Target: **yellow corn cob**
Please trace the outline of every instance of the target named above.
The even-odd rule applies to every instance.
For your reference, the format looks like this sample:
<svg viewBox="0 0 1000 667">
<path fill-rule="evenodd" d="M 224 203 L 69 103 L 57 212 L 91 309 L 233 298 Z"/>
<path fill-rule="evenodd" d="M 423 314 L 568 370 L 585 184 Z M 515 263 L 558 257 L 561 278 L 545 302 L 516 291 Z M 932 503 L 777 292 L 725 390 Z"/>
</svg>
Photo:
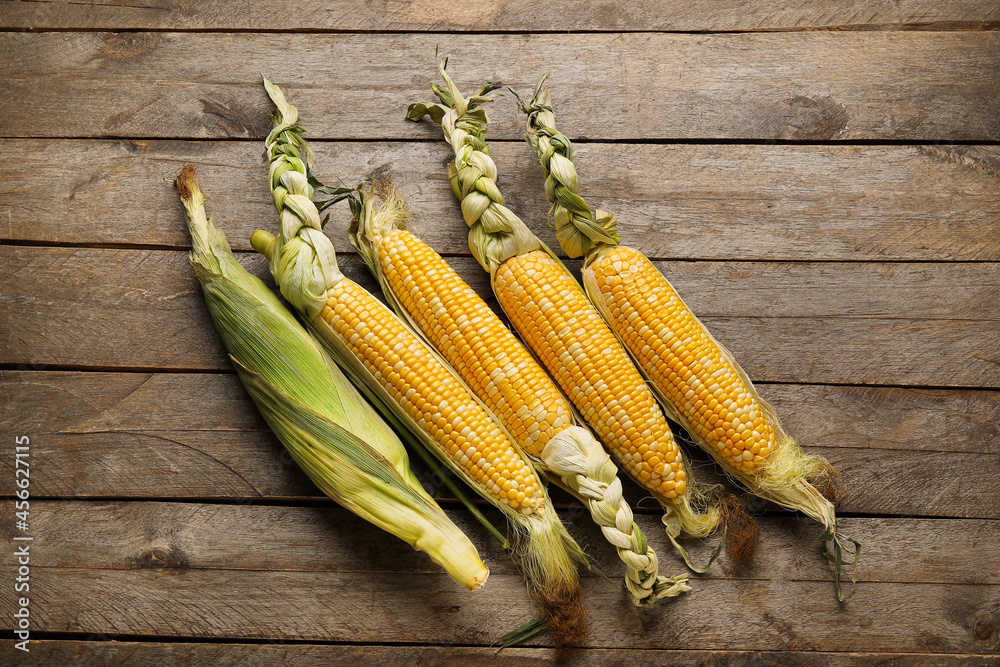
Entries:
<svg viewBox="0 0 1000 667">
<path fill-rule="evenodd" d="M 297 110 L 286 102 L 280 90 L 265 80 L 265 85 L 277 108 L 275 127 L 267 139 L 272 193 L 281 221 L 278 237 L 259 230 L 250 238 L 254 248 L 268 257 L 272 274 L 282 292 L 349 375 L 366 383 L 423 444 L 473 489 L 503 512 L 516 533 L 514 543 L 531 593 L 543 608 L 543 616 L 556 634 L 557 646 L 563 648 L 584 638 L 587 631 L 586 610 L 573 558 L 584 560 L 582 551 L 564 529 L 531 463 L 449 366 L 375 297 L 339 272 L 332 243 L 323 233 L 308 181 L 306 147 L 296 123 Z"/>
<path fill-rule="evenodd" d="M 344 278 L 328 290 L 326 303 L 318 316 L 364 365 L 406 413 L 429 435 L 455 466 L 459 467 L 491 499 L 529 516 L 545 506 L 541 486 L 529 463 L 518 454 L 491 415 L 477 403 L 468 391 L 436 356 L 377 299 L 350 279 Z"/>
<path fill-rule="evenodd" d="M 609 315 L 609 321 L 656 387 L 660 389 L 677 412 L 679 421 L 691 434 L 709 445 L 728 469 L 740 471 L 757 477 L 765 473 L 765 460 L 776 445 L 774 432 L 763 410 L 734 366 L 701 323 L 685 305 L 669 283 L 644 255 L 629 247 L 617 246 L 589 265 L 584 279 Z"/>
<path fill-rule="evenodd" d="M 469 99 L 463 97 L 445 71 L 446 59 L 439 68 L 448 88 L 432 87 L 442 104 L 411 104 L 406 118 L 417 121 L 427 114 L 440 125 L 457 158 L 449 167 L 449 176 L 470 231 L 469 246 L 477 260 L 490 274 L 494 294 L 515 328 L 622 466 L 663 504 L 667 533 L 673 541 L 682 531 L 694 536 L 707 536 L 724 520 L 721 503 L 708 504 L 701 489 L 694 485 L 666 421 L 650 391 L 619 342 L 566 269 L 505 205 L 496 183 L 497 172 L 484 137 L 488 120 L 480 105 L 489 100 L 490 85 Z M 687 553 L 674 541 L 687 561 Z M 707 505 L 702 513 L 694 507 Z"/>
<path fill-rule="evenodd" d="M 632 517 L 631 510 L 623 498 L 617 470 L 591 432 L 576 425 L 571 405 L 527 350 L 476 292 L 431 248 L 405 228 L 409 211 L 396 190 L 386 181 L 362 190 L 361 214 L 349 230 L 350 239 L 381 284 L 390 304 L 421 331 L 480 399 L 492 411 L 526 454 L 553 474 L 586 504 L 608 540 L 614 543 L 627 566 L 626 584 L 636 605 L 650 605 L 688 590 L 685 576 L 669 578 L 659 576 L 656 556 Z M 373 205 L 377 194 L 380 204 Z"/>
<path fill-rule="evenodd" d="M 393 230 L 380 239 L 378 259 L 395 295 L 430 341 L 473 390 L 502 421 L 519 446 L 531 457 L 539 458 L 545 446 L 553 436 L 573 424 L 571 411 L 548 377 L 484 301 L 428 246 L 406 230 Z"/>
<path fill-rule="evenodd" d="M 836 497 L 837 473 L 823 457 L 805 454 L 797 442 L 784 432 L 772 407 L 763 400 L 731 354 L 714 338 L 681 299 L 666 279 L 641 252 L 621 245 L 614 216 L 604 211 L 591 212 L 579 194 L 570 141 L 556 130 L 549 91 L 541 89 L 546 76 L 541 77 L 530 105 L 520 105 L 528 115 L 528 141 L 538 154 L 547 173 L 546 191 L 553 206 L 553 217 L 561 244 L 570 256 L 586 256 L 582 275 L 587 293 L 632 354 L 657 391 L 665 408 L 726 471 L 756 494 L 792 509 L 801 510 L 823 524 L 827 530 L 822 539 L 833 541 L 837 596 L 844 600 L 839 576 L 845 549 L 856 564 L 859 544 L 837 533 L 834 506 L 828 496 Z"/>
<path fill-rule="evenodd" d="M 672 500 L 685 495 L 688 485 L 682 456 L 654 397 L 599 313 L 590 305 L 574 279 L 559 262 L 543 251 L 537 250 L 510 258 L 497 269 L 494 289 L 501 307 L 509 315 L 514 326 L 574 403 L 584 419 L 596 429 L 599 436 L 631 476 L 660 498 Z"/>
</svg>

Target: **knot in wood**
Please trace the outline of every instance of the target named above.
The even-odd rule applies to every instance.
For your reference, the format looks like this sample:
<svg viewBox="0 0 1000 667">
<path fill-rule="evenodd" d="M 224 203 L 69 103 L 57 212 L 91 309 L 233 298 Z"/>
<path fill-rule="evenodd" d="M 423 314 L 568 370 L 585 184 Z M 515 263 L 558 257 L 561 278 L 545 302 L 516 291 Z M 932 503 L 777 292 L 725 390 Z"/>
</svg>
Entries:
<svg viewBox="0 0 1000 667">
<path fill-rule="evenodd" d="M 139 565 L 145 569 L 156 569 L 183 568 L 187 567 L 187 563 L 181 554 L 177 553 L 169 547 L 153 547 L 142 554 L 139 559 Z"/>
<path fill-rule="evenodd" d="M 985 641 L 993 637 L 995 630 L 995 619 L 990 616 L 977 618 L 973 626 L 973 634 L 977 639 Z"/>
</svg>

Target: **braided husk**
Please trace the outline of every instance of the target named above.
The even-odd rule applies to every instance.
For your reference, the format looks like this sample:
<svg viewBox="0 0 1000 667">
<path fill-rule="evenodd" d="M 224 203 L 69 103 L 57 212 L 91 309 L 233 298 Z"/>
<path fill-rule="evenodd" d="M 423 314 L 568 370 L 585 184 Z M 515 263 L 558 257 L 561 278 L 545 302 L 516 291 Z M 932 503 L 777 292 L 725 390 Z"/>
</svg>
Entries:
<svg viewBox="0 0 1000 667">
<path fill-rule="evenodd" d="M 504 205 L 504 199 L 497 186 L 497 169 L 485 139 L 488 117 L 481 105 L 494 99 L 488 93 L 497 88 L 488 83 L 469 99 L 463 97 L 445 70 L 447 58 L 441 60 L 440 71 L 448 90 L 430 84 L 442 104 L 411 104 L 407 112 L 407 119 L 416 121 L 428 115 L 441 126 L 446 139 L 452 147 L 456 159 L 448 166 L 448 174 L 454 193 L 461 203 L 463 217 L 470 228 L 469 241 L 470 251 L 492 278 L 501 264 L 508 259 L 534 250 L 547 249 L 516 215 Z"/>
<path fill-rule="evenodd" d="M 775 449 L 768 457 L 761 473 L 749 474 L 727 465 L 716 449 L 697 435 L 680 412 L 654 382 L 649 383 L 667 414 L 687 430 L 693 441 L 712 456 L 729 476 L 756 495 L 788 508 L 801 511 L 824 525 L 826 531 L 820 540 L 832 542 L 833 553 L 824 554 L 834 563 L 837 595 L 843 601 L 853 594 L 844 595 L 841 586 L 842 565 L 855 566 L 860 552 L 860 543 L 836 531 L 835 503 L 840 490 L 838 473 L 823 457 L 806 453 L 797 441 L 784 431 L 772 406 L 760 397 L 752 382 L 731 354 L 692 313 L 695 320 L 735 370 L 768 421 L 775 435 Z M 549 74 L 544 74 L 538 79 L 531 102 L 526 104 L 513 90 L 521 109 L 527 116 L 527 132 L 525 139 L 537 154 L 546 173 L 546 193 L 552 205 L 552 218 L 563 249 L 572 257 L 584 256 L 583 281 L 588 296 L 608 322 L 612 321 L 590 268 L 620 242 L 616 218 L 608 212 L 597 210 L 592 214 L 584 199 L 578 193 L 578 177 L 572 161 L 573 151 L 571 141 L 555 128 L 555 117 L 551 104 L 550 90 L 542 87 Z M 726 502 L 728 515 L 727 553 L 735 560 L 748 553 L 752 556 L 756 530 L 730 500 Z M 744 538 L 736 539 L 733 531 L 738 531 Z M 632 355 L 637 367 L 644 369 Z"/>
<path fill-rule="evenodd" d="M 546 445 L 536 466 L 584 503 L 607 540 L 616 547 L 620 558 L 627 565 L 625 584 L 636 606 L 654 606 L 662 599 L 675 596 L 689 590 L 686 574 L 667 578 L 658 574 L 658 560 L 638 525 L 634 522 L 632 510 L 622 495 L 621 483 L 617 476 L 617 469 L 607 453 L 589 430 L 580 426 L 571 426 L 554 436 Z M 411 213 L 399 193 L 387 178 L 368 184 L 358 192 L 361 199 L 360 216 L 353 220 L 348 231 L 349 238 L 380 285 L 388 303 L 431 346 L 431 341 L 421 330 L 419 324 L 395 293 L 378 259 L 377 245 L 390 230 L 406 229 Z"/>
<path fill-rule="evenodd" d="M 545 464 L 579 498 L 584 501 L 593 519 L 600 527 L 605 538 L 617 548 L 619 557 L 627 566 L 625 582 L 635 606 L 652 606 L 664 598 L 673 597 L 689 590 L 687 574 L 668 578 L 658 574 L 658 562 L 655 552 L 648 546 L 645 536 L 635 523 L 631 509 L 623 497 L 621 481 L 617 476 L 617 468 L 601 445 L 587 428 L 572 426 L 552 437 L 540 455 Z"/>
<path fill-rule="evenodd" d="M 267 255 L 275 278 L 286 297 L 307 319 L 307 326 L 351 378 L 360 380 L 437 459 L 478 494 L 503 513 L 514 533 L 511 551 L 522 572 L 530 595 L 543 612 L 556 637 L 557 648 L 565 649 L 585 639 L 589 628 L 582 589 L 574 561 L 586 563 L 586 556 L 562 524 L 545 488 L 541 485 L 544 502 L 530 514 L 525 514 L 499 502 L 472 480 L 467 471 L 454 462 L 392 397 L 324 321 L 320 315 L 329 288 L 345 278 L 338 270 L 332 243 L 319 229 L 318 207 L 305 195 L 313 193 L 308 172 L 308 155 L 301 137 L 302 128 L 296 125 L 297 111 L 287 103 L 281 91 L 265 80 L 265 86 L 277 110 L 274 129 L 267 139 L 272 190 L 282 226 L 277 237 L 257 231 L 251 239 L 255 249 Z M 457 384 L 464 385 L 461 379 L 431 347 L 426 351 L 439 360 Z M 528 465 L 532 463 L 515 446 L 515 451 Z M 488 410 L 469 390 L 471 400 Z M 552 615 L 553 608 L 563 609 L 563 613 Z"/>
<path fill-rule="evenodd" d="M 556 231 L 558 242 L 570 258 L 590 257 L 595 250 L 603 246 L 614 246 L 620 244 L 616 216 L 606 211 L 599 210 L 592 212 L 578 192 L 578 177 L 573 161 L 573 150 L 571 141 L 555 128 L 555 117 L 551 108 L 550 89 L 541 87 L 549 74 L 545 74 L 540 77 L 530 104 L 525 104 L 514 90 L 510 89 L 518 100 L 519 106 L 528 116 L 528 131 L 524 138 L 536 153 L 546 174 L 545 191 L 551 204 L 550 221 Z"/>
<path fill-rule="evenodd" d="M 441 126 L 446 140 L 452 147 L 455 159 L 448 167 L 448 174 L 454 193 L 461 203 L 464 218 L 470 228 L 469 243 L 471 251 L 490 276 L 492 286 L 498 267 L 507 259 L 535 250 L 544 251 L 565 269 L 556 254 L 530 232 L 518 216 L 504 206 L 504 200 L 496 184 L 497 170 L 485 139 L 489 121 L 481 105 L 493 99 L 487 94 L 496 88 L 491 84 L 486 84 L 472 97 L 465 99 L 445 70 L 448 59 L 443 59 L 439 68 L 447 89 L 430 84 L 441 103 L 409 105 L 407 119 L 416 121 L 428 116 Z M 693 536 L 704 537 L 714 531 L 724 516 L 709 490 L 702 489 L 692 482 L 689 493 L 675 499 L 657 498 L 664 510 L 663 519 L 668 535 L 691 569 L 699 573 L 705 570 L 692 565 L 687 553 L 674 539 L 683 531 Z"/>
<path fill-rule="evenodd" d="M 311 163 L 311 153 L 301 136 L 304 131 L 297 123 L 298 110 L 286 101 L 279 88 L 264 79 L 264 85 L 276 106 L 275 124 L 265 141 L 268 153 L 270 185 L 274 204 L 280 220 L 278 237 L 262 231 L 255 232 L 251 239 L 252 246 L 268 258 L 271 272 L 285 299 L 311 321 L 317 317 L 327 301 L 327 291 L 345 277 L 339 269 L 333 246 L 323 233 L 318 210 L 312 200 L 313 189 L 308 180 L 308 169 Z"/>
</svg>

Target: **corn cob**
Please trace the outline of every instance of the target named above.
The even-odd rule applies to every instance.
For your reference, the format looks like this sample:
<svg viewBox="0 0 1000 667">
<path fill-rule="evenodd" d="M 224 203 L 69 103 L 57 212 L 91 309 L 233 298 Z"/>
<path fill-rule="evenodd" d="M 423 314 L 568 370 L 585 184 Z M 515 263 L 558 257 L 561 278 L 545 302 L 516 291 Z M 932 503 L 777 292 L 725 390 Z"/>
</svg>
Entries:
<svg viewBox="0 0 1000 667">
<path fill-rule="evenodd" d="M 297 127 L 297 110 L 286 102 L 280 90 L 265 80 L 265 85 L 277 109 L 274 128 L 266 141 L 270 165 L 270 186 L 281 221 L 278 237 L 259 230 L 250 238 L 254 248 L 269 258 L 271 271 L 282 292 L 336 359 L 380 396 L 383 401 L 449 469 L 503 513 L 516 532 L 517 554 L 532 595 L 543 607 L 543 617 L 555 632 L 560 651 L 587 635 L 586 611 L 573 557 L 584 560 L 582 551 L 564 529 L 533 466 L 495 419 L 448 366 L 380 301 L 339 271 L 332 243 L 322 232 L 308 179 L 308 151 Z"/>
<path fill-rule="evenodd" d="M 473 591 L 485 582 L 488 572 L 468 538 L 451 522 L 412 474 L 402 443 L 289 312 L 260 280 L 246 272 L 235 259 L 222 232 L 205 216 L 204 197 L 197 185 L 194 169 L 189 166 L 182 170 L 176 181 L 194 246 L 190 259 L 204 291 L 209 310 L 240 377 L 264 417 L 293 458 L 324 493 L 353 512 L 425 552 L 463 586 Z"/>
<path fill-rule="evenodd" d="M 466 100 L 445 72 L 446 58 L 439 68 L 448 88 L 431 85 L 441 104 L 410 104 L 406 118 L 417 121 L 427 114 L 440 125 L 456 157 L 448 168 L 449 178 L 470 229 L 469 243 L 472 253 L 491 277 L 491 285 L 500 305 L 522 337 L 622 467 L 659 500 L 665 512 L 663 519 L 667 534 L 693 570 L 687 552 L 675 541 L 682 531 L 699 538 L 708 535 L 723 522 L 730 507 L 719 501 L 710 502 L 703 490 L 691 482 L 691 476 L 657 401 L 606 322 L 588 301 L 578 283 L 549 249 L 506 206 L 496 183 L 497 171 L 484 138 L 488 120 L 482 106 L 493 87 L 488 85 Z"/>
<path fill-rule="evenodd" d="M 409 211 L 395 187 L 384 181 L 360 190 L 360 214 L 348 229 L 351 241 L 375 276 L 393 309 L 426 337 L 500 421 L 540 470 L 547 471 L 584 502 L 627 566 L 626 585 L 636 606 L 654 605 L 662 598 L 675 596 L 689 589 L 686 576 L 668 578 L 659 576 L 657 557 L 633 519 L 632 510 L 624 499 L 617 469 L 590 431 L 579 426 L 568 401 L 517 338 L 482 299 L 434 250 L 405 228 Z"/>
<path fill-rule="evenodd" d="M 747 375 L 728 351 L 707 330 L 664 277 L 641 252 L 620 244 L 615 216 L 603 211 L 592 212 L 579 194 L 571 142 L 556 129 L 549 88 L 542 88 L 546 75 L 541 76 L 530 104 L 519 105 L 528 117 L 527 141 L 539 156 L 546 173 L 546 192 L 553 207 L 552 218 L 562 247 L 572 257 L 584 256 L 583 278 L 586 292 L 614 329 L 657 391 L 665 409 L 728 473 L 754 493 L 790 509 L 800 510 L 825 525 L 824 541 L 832 541 L 833 553 L 827 555 L 834 564 L 838 598 L 846 599 L 839 582 L 845 553 L 853 566 L 857 561 L 860 544 L 836 532 L 835 504 L 838 475 L 823 457 L 804 453 L 799 443 L 784 432 L 773 408 L 760 397 Z"/>
</svg>

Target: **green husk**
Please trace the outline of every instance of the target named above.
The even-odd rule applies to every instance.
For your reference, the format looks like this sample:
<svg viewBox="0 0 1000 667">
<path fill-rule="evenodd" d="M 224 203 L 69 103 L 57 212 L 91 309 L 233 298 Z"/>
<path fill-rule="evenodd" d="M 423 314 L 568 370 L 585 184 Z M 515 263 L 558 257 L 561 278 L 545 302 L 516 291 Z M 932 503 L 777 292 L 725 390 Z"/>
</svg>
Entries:
<svg viewBox="0 0 1000 667">
<path fill-rule="evenodd" d="M 262 415 L 294 459 L 324 493 L 358 515 L 426 553 L 464 587 L 474 590 L 485 582 L 488 572 L 468 538 L 453 524 L 422 487 L 411 471 L 403 445 L 272 292 L 236 261 L 222 232 L 206 217 L 203 196 L 198 187 L 192 167 L 184 167 L 176 182 L 193 242 L 191 262 L 202 287 L 214 323 L 227 348 L 240 377 Z"/>
<path fill-rule="evenodd" d="M 854 594 L 843 594 L 841 582 L 843 568 L 847 565 L 853 571 L 860 555 L 861 543 L 837 532 L 834 504 L 820 490 L 836 495 L 837 473 L 823 457 L 805 453 L 799 443 L 784 431 L 772 406 L 761 398 L 749 378 L 731 354 L 695 317 L 696 321 L 733 367 L 769 422 L 775 435 L 775 450 L 769 455 L 763 475 L 752 475 L 732 468 L 718 452 L 689 426 L 683 415 L 636 360 L 668 415 L 687 430 L 693 441 L 717 460 L 728 475 L 757 495 L 790 509 L 801 511 L 824 525 L 827 530 L 820 539 L 831 544 L 832 552 L 824 555 L 834 564 L 835 584 L 838 599 L 844 601 Z M 549 75 L 544 73 L 538 80 L 531 101 L 527 104 L 512 90 L 527 118 L 526 140 L 538 156 L 546 175 L 545 189 L 552 206 L 551 216 L 563 249 L 572 257 L 584 256 L 583 280 L 588 296 L 608 322 L 612 321 L 590 267 L 621 243 L 613 214 L 598 210 L 592 213 L 585 201 L 578 193 L 578 177 L 572 161 L 573 151 L 571 141 L 556 129 L 550 90 L 542 87 Z"/>
<path fill-rule="evenodd" d="M 430 85 L 441 102 L 432 104 L 413 104 L 408 107 L 407 119 L 417 121 L 427 116 L 440 125 L 446 140 L 452 147 L 456 159 L 447 168 L 453 190 L 462 203 L 463 216 L 470 229 L 469 246 L 484 269 L 490 272 L 492 284 L 499 266 L 508 259 L 535 250 L 543 251 L 562 265 L 558 257 L 528 230 L 520 218 L 503 205 L 503 199 L 496 184 L 497 170 L 491 158 L 485 137 L 489 122 L 482 105 L 493 99 L 487 94 L 496 88 L 490 84 L 485 85 L 472 97 L 465 99 L 446 72 L 447 58 L 440 62 L 440 72 L 446 84 L 446 88 Z M 703 569 L 692 567 L 687 554 L 674 539 L 683 531 L 694 537 L 703 537 L 713 532 L 724 518 L 711 491 L 695 485 L 688 469 L 690 493 L 676 499 L 657 498 L 666 513 L 663 517 L 667 532 L 694 571 Z"/>
<path fill-rule="evenodd" d="M 259 229 L 251 237 L 251 246 L 269 259 L 271 270 L 284 296 L 303 315 L 307 328 L 365 397 L 408 443 L 479 522 L 506 548 L 510 546 L 506 538 L 479 510 L 453 476 L 443 471 L 418 438 L 408 415 L 398 413 L 391 398 L 372 383 L 369 375 L 344 346 L 337 348 L 316 327 L 316 317 L 326 302 L 326 288 L 342 280 L 333 246 L 322 232 L 318 207 L 310 200 L 315 191 L 331 195 L 323 207 L 347 198 L 353 212 L 360 213 L 360 203 L 353 188 L 330 188 L 316 181 L 309 171 L 313 155 L 302 135 L 304 129 L 297 124 L 297 110 L 286 101 L 280 89 L 262 76 L 265 89 L 276 105 L 275 127 L 266 139 L 269 162 L 269 182 L 281 225 L 278 237 Z"/>
<path fill-rule="evenodd" d="M 558 646 L 567 646 L 586 635 L 586 614 L 574 559 L 586 562 L 583 552 L 566 531 L 546 494 L 544 502 L 530 514 L 525 514 L 498 501 L 472 479 L 466 470 L 446 455 L 428 432 L 422 429 L 352 352 L 320 315 L 330 289 L 346 279 L 338 269 L 332 243 L 320 230 L 318 210 L 309 198 L 313 192 L 308 173 L 308 160 L 300 159 L 305 150 L 295 108 L 288 104 L 280 90 L 265 80 L 265 86 L 276 106 L 275 128 L 267 139 L 272 191 L 280 219 L 280 229 L 277 236 L 257 231 L 251 239 L 254 248 L 267 256 L 272 272 L 282 292 L 306 320 L 307 326 L 333 358 L 349 375 L 362 381 L 415 437 L 419 442 L 453 473 L 503 513 L 515 534 L 512 547 L 532 595 L 543 608 L 544 617 L 555 632 Z M 465 385 L 432 348 L 426 347 L 427 354 L 441 363 L 457 384 Z M 384 317 L 394 317 L 390 309 L 384 309 Z M 470 398 L 484 408 L 470 393 Z M 526 463 L 531 463 L 517 450 Z"/>
</svg>

